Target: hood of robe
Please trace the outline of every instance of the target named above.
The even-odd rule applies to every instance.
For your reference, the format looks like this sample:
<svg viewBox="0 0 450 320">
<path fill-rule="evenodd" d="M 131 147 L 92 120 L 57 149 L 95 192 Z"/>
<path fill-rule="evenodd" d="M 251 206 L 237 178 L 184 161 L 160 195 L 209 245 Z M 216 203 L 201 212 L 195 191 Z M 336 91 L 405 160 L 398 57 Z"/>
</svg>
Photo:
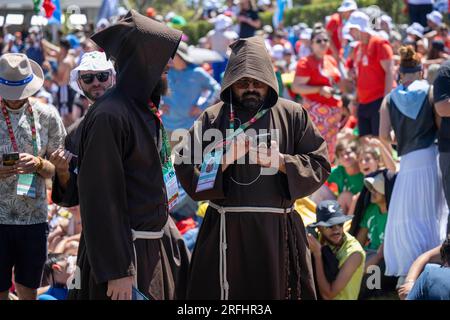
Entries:
<svg viewBox="0 0 450 320">
<path fill-rule="evenodd" d="M 125 17 L 116 24 L 109 27 L 93 35 L 91 38 L 97 45 L 103 49 L 108 57 L 115 61 L 115 67 L 118 73 L 117 80 L 117 88 L 121 89 L 129 96 L 143 103 L 148 103 L 152 93 L 159 81 L 166 65 L 170 58 L 174 56 L 180 42 L 182 33 L 154 20 L 140 14 L 134 10 L 130 10 Z"/>
<path fill-rule="evenodd" d="M 231 92 L 230 92 L 232 84 L 242 78 L 246 77 L 255 79 L 265 83 L 269 86 L 269 92 L 265 102 L 266 106 L 271 107 L 278 101 L 278 84 L 271 60 L 266 48 L 264 41 L 261 37 L 250 37 L 252 38 L 241 39 L 236 41 L 230 45 L 231 53 L 227 67 L 224 74 L 220 99 L 226 103 L 230 103 Z"/>
</svg>

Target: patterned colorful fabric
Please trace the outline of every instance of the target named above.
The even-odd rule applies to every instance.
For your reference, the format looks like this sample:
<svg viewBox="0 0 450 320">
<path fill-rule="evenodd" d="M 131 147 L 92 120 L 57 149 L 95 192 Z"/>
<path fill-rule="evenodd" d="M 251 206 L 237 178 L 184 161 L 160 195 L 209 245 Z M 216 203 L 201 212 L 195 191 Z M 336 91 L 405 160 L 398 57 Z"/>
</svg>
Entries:
<svg viewBox="0 0 450 320">
<path fill-rule="evenodd" d="M 324 104 L 312 101 L 308 99 L 304 99 L 303 104 L 309 115 L 319 131 L 326 142 L 328 147 L 329 157 L 331 164 L 334 160 L 334 156 L 337 135 L 339 131 L 340 122 L 341 118 L 341 108 L 329 106 Z"/>
</svg>

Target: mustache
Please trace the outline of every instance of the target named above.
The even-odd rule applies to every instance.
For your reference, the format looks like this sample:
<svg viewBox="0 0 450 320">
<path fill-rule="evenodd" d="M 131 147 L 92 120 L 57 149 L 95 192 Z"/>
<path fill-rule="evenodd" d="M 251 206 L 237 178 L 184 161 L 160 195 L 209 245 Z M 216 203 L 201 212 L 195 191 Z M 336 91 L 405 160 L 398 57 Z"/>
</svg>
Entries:
<svg viewBox="0 0 450 320">
<path fill-rule="evenodd" d="M 261 96 L 258 92 L 252 91 L 247 91 L 249 92 L 245 92 L 242 96 L 242 98 L 244 98 L 248 96 L 256 96 L 260 98 Z"/>
</svg>

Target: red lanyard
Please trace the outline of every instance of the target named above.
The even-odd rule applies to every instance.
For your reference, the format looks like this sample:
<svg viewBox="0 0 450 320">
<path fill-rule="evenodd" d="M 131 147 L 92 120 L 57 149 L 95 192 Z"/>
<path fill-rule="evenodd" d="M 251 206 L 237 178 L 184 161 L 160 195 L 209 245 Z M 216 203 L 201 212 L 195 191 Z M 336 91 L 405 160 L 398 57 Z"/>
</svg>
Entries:
<svg viewBox="0 0 450 320">
<path fill-rule="evenodd" d="M 19 151 L 16 139 L 14 133 L 10 117 L 8 111 L 4 105 L 2 105 L 2 112 L 6 122 L 9 135 L 14 152 L 19 152 Z M 28 104 L 27 109 L 30 115 L 30 124 L 32 135 L 32 140 L 34 156 L 38 156 L 37 135 L 36 133 L 35 120 L 31 104 Z"/>
<path fill-rule="evenodd" d="M 258 120 L 264 116 L 269 110 L 269 108 L 268 108 L 261 111 L 257 112 L 257 114 L 250 119 L 250 120 L 245 123 L 240 125 L 238 129 L 238 130 L 241 129 L 244 131 Z M 230 107 L 229 119 L 230 125 L 230 129 L 233 130 L 235 129 L 235 124 L 234 126 L 235 118 L 235 114 L 231 106 Z"/>
</svg>

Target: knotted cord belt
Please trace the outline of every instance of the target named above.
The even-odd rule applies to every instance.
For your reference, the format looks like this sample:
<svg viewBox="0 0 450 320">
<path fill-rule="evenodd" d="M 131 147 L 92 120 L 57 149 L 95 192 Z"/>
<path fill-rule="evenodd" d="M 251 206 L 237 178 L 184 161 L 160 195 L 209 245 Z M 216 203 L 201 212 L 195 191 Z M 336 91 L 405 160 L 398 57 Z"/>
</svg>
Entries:
<svg viewBox="0 0 450 320">
<path fill-rule="evenodd" d="M 133 229 L 132 228 L 133 250 L 134 250 L 135 272 L 134 284 L 137 289 L 138 266 L 137 268 L 137 257 L 136 250 L 134 242 L 138 239 L 153 240 L 160 239 L 163 237 L 164 231 L 162 230 L 157 232 L 145 231 L 137 231 Z"/>
<path fill-rule="evenodd" d="M 229 212 L 242 213 L 250 212 L 263 213 L 272 213 L 283 214 L 290 213 L 295 210 L 293 207 L 287 208 L 255 207 L 248 206 L 236 207 L 223 207 L 216 204 L 212 202 L 209 202 L 209 206 L 216 210 L 220 215 L 220 227 L 219 268 L 219 272 L 221 292 L 221 300 L 228 300 L 229 294 L 229 284 L 227 280 L 227 257 L 226 252 L 227 248 L 226 227 L 226 222 L 225 213 Z"/>
</svg>

